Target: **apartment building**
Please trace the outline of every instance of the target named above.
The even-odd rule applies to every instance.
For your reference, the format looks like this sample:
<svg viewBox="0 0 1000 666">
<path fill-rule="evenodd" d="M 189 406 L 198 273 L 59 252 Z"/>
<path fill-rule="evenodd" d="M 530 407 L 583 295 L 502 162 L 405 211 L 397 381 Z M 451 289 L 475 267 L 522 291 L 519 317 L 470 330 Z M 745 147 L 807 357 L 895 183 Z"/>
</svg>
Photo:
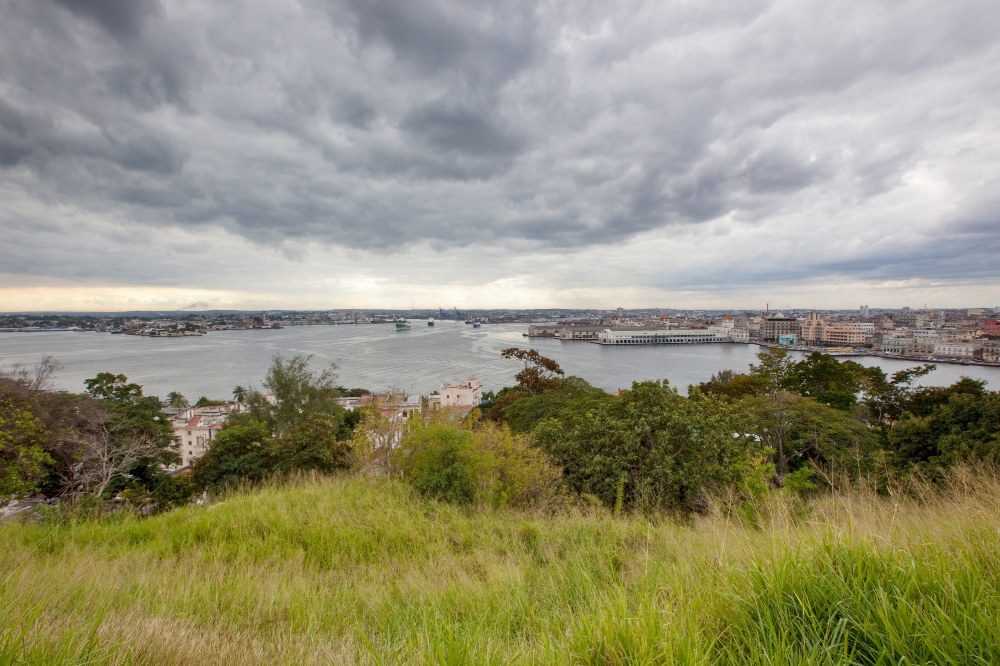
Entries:
<svg viewBox="0 0 1000 666">
<path fill-rule="evenodd" d="M 866 335 L 865 331 L 854 324 L 850 323 L 833 323 L 824 327 L 822 333 L 822 342 L 831 344 L 851 346 L 865 344 L 866 339 Z"/>
</svg>

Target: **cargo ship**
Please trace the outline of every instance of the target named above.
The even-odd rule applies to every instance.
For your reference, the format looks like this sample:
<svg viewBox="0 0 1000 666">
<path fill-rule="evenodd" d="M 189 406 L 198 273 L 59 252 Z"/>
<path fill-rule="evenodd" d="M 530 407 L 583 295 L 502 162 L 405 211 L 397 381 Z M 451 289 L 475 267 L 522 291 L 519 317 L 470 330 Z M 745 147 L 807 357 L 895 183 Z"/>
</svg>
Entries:
<svg viewBox="0 0 1000 666">
<path fill-rule="evenodd" d="M 395 326 L 397 332 L 402 331 L 407 331 L 411 329 L 411 326 L 407 323 L 396 323 Z"/>
</svg>

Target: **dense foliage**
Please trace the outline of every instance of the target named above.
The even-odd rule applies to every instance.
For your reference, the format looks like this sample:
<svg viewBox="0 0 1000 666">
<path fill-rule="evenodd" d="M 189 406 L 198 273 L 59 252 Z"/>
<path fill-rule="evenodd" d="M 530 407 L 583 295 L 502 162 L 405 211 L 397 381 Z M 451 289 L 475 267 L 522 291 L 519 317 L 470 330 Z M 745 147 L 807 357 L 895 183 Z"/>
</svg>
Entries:
<svg viewBox="0 0 1000 666">
<path fill-rule="evenodd" d="M 201 489 L 215 491 L 304 471 L 327 473 L 349 469 L 372 476 L 400 476 L 425 496 L 458 504 L 545 506 L 575 497 L 619 510 L 702 512 L 712 496 L 748 497 L 765 489 L 814 490 L 831 469 L 858 476 L 881 475 L 881 484 L 917 469 L 932 479 L 955 465 L 1000 462 L 1000 395 L 967 378 L 949 387 L 919 387 L 915 383 L 934 366 L 915 367 L 888 376 L 880 369 L 816 353 L 796 362 L 781 348 L 764 349 L 745 373 L 724 369 L 683 396 L 664 381 L 638 382 L 614 396 L 562 371 L 558 364 L 533 350 L 509 349 L 502 356 L 522 363 L 517 385 L 500 389 L 463 420 L 446 411 L 406 419 L 396 405 L 377 403 L 349 412 L 336 401 L 345 389 L 335 384 L 334 366 L 313 370 L 308 356 L 275 357 L 262 385 L 268 392 L 238 387 L 233 392 L 243 408 L 215 438 L 188 478 L 167 477 L 163 465 L 175 459 L 170 427 L 159 402 L 123 376 L 105 373 L 87 381 L 87 394 L 74 395 L 46 390 L 43 383 L 54 367 L 41 365 L 34 374 L 22 370 L 0 379 L 0 493 L 20 497 L 36 492 L 142 497 L 168 508 Z M 176 392 L 169 402 L 187 404 Z"/>
</svg>

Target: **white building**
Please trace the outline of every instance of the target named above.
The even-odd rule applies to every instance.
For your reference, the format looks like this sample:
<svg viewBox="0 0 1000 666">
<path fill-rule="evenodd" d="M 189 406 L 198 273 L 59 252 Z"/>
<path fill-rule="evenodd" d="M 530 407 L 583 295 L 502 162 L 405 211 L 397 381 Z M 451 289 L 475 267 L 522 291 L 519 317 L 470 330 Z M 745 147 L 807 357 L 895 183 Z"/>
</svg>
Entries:
<svg viewBox="0 0 1000 666">
<path fill-rule="evenodd" d="M 662 344 L 686 344 L 732 342 L 731 330 L 720 327 L 711 327 L 706 329 L 691 329 L 628 331 L 613 331 L 607 328 L 600 333 L 597 343 L 605 345 L 639 345 Z"/>
<path fill-rule="evenodd" d="M 482 386 L 476 377 L 469 377 L 465 383 L 447 384 L 440 385 L 440 407 L 478 407 L 482 401 Z"/>
<path fill-rule="evenodd" d="M 729 332 L 732 342 L 737 343 L 749 343 L 750 339 L 750 331 L 746 328 L 732 328 Z"/>
<path fill-rule="evenodd" d="M 964 358 L 970 359 L 982 356 L 982 350 L 981 346 L 971 343 L 953 342 L 942 342 L 934 345 L 934 355 L 943 357 Z"/>
<path fill-rule="evenodd" d="M 935 338 L 939 337 L 938 331 L 931 329 L 916 329 L 912 331 L 912 336 L 916 338 Z"/>
<path fill-rule="evenodd" d="M 875 322 L 855 322 L 854 325 L 859 328 L 863 331 L 869 334 L 873 334 L 875 330 Z"/>
<path fill-rule="evenodd" d="M 210 443 L 224 426 L 229 418 L 226 414 L 217 414 L 215 415 L 195 415 L 188 419 L 174 419 L 173 424 L 174 436 L 180 443 L 181 467 L 186 467 L 191 465 L 193 461 L 202 456 L 210 447 Z"/>
</svg>

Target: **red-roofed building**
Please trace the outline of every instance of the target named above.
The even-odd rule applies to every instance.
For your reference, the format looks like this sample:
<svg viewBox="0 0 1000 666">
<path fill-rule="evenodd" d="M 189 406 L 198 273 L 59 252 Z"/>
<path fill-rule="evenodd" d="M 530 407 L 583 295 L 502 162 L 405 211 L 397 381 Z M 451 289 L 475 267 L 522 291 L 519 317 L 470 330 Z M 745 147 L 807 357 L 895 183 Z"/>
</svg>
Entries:
<svg viewBox="0 0 1000 666">
<path fill-rule="evenodd" d="M 990 319 L 986 321 L 984 328 L 985 334 L 989 336 L 1000 336 L 1000 320 L 994 319 Z"/>
</svg>

